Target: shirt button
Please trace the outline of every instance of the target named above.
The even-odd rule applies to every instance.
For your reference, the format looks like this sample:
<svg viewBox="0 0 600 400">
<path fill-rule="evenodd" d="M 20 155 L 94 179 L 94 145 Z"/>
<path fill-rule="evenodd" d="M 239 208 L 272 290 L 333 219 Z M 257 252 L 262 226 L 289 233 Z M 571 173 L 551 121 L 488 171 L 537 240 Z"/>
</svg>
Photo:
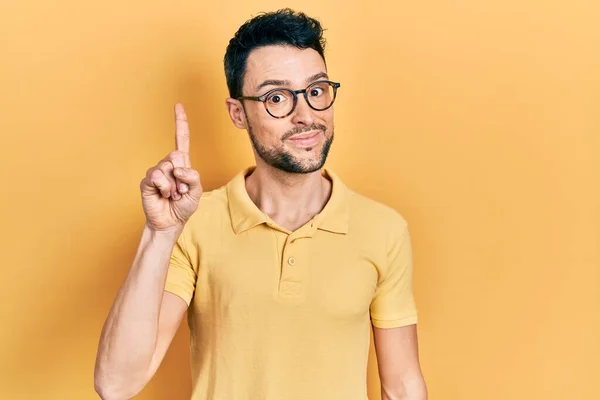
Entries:
<svg viewBox="0 0 600 400">
<path fill-rule="evenodd" d="M 291 257 L 288 260 L 288 264 L 292 266 L 294 266 L 296 262 L 295 258 Z"/>
</svg>

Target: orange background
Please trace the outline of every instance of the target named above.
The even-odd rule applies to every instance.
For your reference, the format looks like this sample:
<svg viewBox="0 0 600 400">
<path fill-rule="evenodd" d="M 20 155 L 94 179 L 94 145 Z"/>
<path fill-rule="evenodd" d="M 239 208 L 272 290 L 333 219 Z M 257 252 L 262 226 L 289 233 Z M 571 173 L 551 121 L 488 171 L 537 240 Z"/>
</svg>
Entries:
<svg viewBox="0 0 600 400">
<path fill-rule="evenodd" d="M 415 289 L 420 311 L 420 353 L 431 400 L 594 400 L 600 398 L 599 336 L 600 148 L 600 4 L 596 1 L 406 1 L 370 2 L 366 5 L 304 0 L 285 3 L 320 18 L 327 29 L 329 75 L 342 83 L 336 107 L 336 138 L 328 164 L 354 189 L 398 209 L 410 223 L 414 243 Z M 109 0 L 98 2 L 32 0 L 1 3 L 0 12 L 1 247 L 0 399 L 93 399 L 93 364 L 101 326 L 135 253 L 143 223 L 138 184 L 147 169 L 174 148 L 172 105 L 179 100 L 187 107 L 192 131 L 192 161 L 208 190 L 220 186 L 253 160 L 246 133 L 232 127 L 223 102 L 227 95 L 222 60 L 227 42 L 241 23 L 258 12 L 280 8 L 283 3 L 263 0 L 229 2 Z M 190 397 L 186 326 L 182 327 L 159 372 L 139 398 L 181 400 Z M 371 399 L 379 399 L 373 358 L 369 375 Z"/>
</svg>

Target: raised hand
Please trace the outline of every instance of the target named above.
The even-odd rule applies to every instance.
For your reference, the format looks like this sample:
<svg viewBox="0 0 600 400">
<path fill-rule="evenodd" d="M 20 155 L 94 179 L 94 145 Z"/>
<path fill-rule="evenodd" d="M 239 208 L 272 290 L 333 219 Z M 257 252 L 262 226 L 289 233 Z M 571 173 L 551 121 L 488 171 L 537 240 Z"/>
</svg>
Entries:
<svg viewBox="0 0 600 400">
<path fill-rule="evenodd" d="M 149 169 L 140 184 L 143 208 L 146 216 L 146 222 L 149 228 L 154 231 L 169 231 L 181 229 L 196 210 L 203 191 L 201 185 L 199 173 L 191 167 L 189 154 L 190 144 L 189 128 L 186 114 L 181 104 L 175 104 L 175 122 L 176 150 L 170 153 L 155 166 Z"/>
</svg>

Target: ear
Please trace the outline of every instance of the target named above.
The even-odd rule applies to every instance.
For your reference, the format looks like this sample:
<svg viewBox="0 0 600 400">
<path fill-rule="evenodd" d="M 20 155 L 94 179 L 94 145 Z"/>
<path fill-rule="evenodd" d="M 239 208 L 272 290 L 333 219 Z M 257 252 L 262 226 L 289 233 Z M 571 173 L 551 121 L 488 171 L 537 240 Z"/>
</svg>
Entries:
<svg viewBox="0 0 600 400">
<path fill-rule="evenodd" d="M 245 114 L 244 109 L 240 101 L 229 97 L 226 101 L 226 106 L 228 110 L 229 115 L 233 123 L 237 128 L 242 129 L 247 129 L 247 120 Z"/>
</svg>

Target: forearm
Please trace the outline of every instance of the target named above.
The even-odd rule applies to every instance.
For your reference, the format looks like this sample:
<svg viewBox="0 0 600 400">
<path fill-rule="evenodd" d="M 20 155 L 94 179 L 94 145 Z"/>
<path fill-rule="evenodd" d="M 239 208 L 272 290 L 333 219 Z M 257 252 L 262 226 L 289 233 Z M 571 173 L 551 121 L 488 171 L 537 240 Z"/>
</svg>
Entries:
<svg viewBox="0 0 600 400">
<path fill-rule="evenodd" d="M 180 232 L 164 233 L 155 233 L 145 226 L 134 261 L 110 311 L 102 331 L 96 364 L 95 377 L 96 388 L 100 392 L 104 391 L 103 399 L 113 397 L 117 393 L 139 390 L 143 387 L 156 346 L 158 330 L 159 316 L 170 256 Z"/>
<path fill-rule="evenodd" d="M 412 396 L 408 395 L 390 396 L 386 395 L 382 394 L 381 400 L 427 400 L 427 396 L 426 395 Z"/>
<path fill-rule="evenodd" d="M 406 385 L 401 385 L 397 387 L 393 387 L 387 388 L 382 384 L 381 389 L 381 400 L 426 400 L 428 399 L 426 386 L 422 380 Z"/>
</svg>

